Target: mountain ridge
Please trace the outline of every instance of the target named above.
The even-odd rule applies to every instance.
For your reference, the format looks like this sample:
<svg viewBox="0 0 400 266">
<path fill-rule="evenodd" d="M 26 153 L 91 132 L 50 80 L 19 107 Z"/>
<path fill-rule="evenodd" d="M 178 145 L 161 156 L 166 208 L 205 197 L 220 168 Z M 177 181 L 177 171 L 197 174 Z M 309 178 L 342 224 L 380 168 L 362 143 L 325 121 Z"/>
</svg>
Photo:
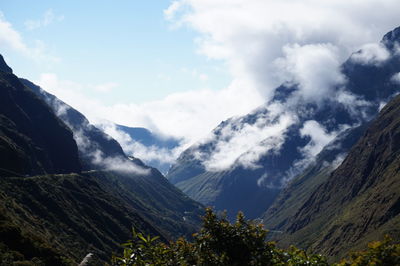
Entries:
<svg viewBox="0 0 400 266">
<path fill-rule="evenodd" d="M 176 188 L 156 169 L 149 167 L 136 158 L 126 156 L 118 142 L 95 127 L 79 112 L 27 80 L 20 79 L 14 75 L 0 70 L 0 199 L 0 259 L 11 263 L 43 263 L 47 265 L 75 265 L 89 252 L 94 253 L 98 264 L 109 261 L 112 252 L 119 248 L 119 243 L 126 241 L 130 237 L 132 226 L 146 234 L 159 235 L 164 242 L 182 236 L 190 237 L 199 225 L 203 206 L 189 198 Z"/>
<path fill-rule="evenodd" d="M 309 163 L 313 161 L 316 155 L 306 154 L 316 146 L 312 139 L 313 130 L 307 130 L 307 125 L 318 129 L 329 138 L 334 137 L 350 127 L 355 127 L 368 121 L 376 115 L 383 102 L 387 102 L 400 88 L 391 78 L 400 71 L 399 54 L 389 47 L 395 48 L 394 42 L 399 41 L 396 28 L 393 34 L 389 33 L 382 40 L 381 45 L 391 53 L 389 58 L 379 63 L 363 62 L 354 54 L 342 64 L 342 72 L 347 81 L 343 87 L 334 87 L 334 97 L 327 98 L 319 102 L 307 102 L 300 98 L 295 106 L 286 106 L 287 101 L 298 94 L 298 85 L 292 85 L 284 84 L 276 89 L 272 102 L 261 107 L 246 116 L 229 119 L 214 129 L 209 140 L 197 143 L 182 153 L 175 164 L 168 173 L 167 178 L 191 197 L 207 205 L 215 206 L 219 210 L 227 210 L 229 216 L 234 217 L 237 211 L 242 210 L 250 218 L 258 218 L 272 204 L 279 191 L 286 181 L 301 173 Z M 294 121 L 280 134 L 284 139 L 277 148 L 272 148 L 256 159 L 256 167 L 244 167 L 236 162 L 226 170 L 220 171 L 209 171 L 206 164 L 218 150 L 220 143 L 229 145 L 229 138 L 223 132 L 238 132 L 242 129 L 263 126 L 267 129 L 274 126 L 276 119 L 288 113 L 294 117 Z M 214 180 L 214 185 L 207 188 L 214 198 L 204 198 L 201 184 L 207 180 Z M 259 141 L 254 148 L 255 153 L 259 147 L 266 147 L 265 143 L 274 142 L 273 138 Z M 243 154 L 237 159 L 246 158 L 247 154 Z M 237 209 L 237 204 L 248 202 Z M 279 115 L 274 117 L 273 113 L 278 111 Z M 252 154 L 251 148 L 248 153 Z"/>
<path fill-rule="evenodd" d="M 62 173 L 79 172 L 81 169 L 81 163 L 78 154 L 78 149 L 72 133 L 57 116 L 52 113 L 49 107 L 21 84 L 16 76 L 9 72 L 0 71 L 0 110 L 1 152 L 0 168 L 3 168 L 1 175 L 7 175 L 11 172 L 21 175 L 47 173 Z M 65 156 L 70 159 L 65 160 Z"/>
<path fill-rule="evenodd" d="M 367 242 L 376 239 L 382 238 L 384 234 L 389 234 L 396 239 L 400 239 L 400 210 L 399 206 L 400 192 L 400 95 L 396 97 L 384 107 L 377 118 L 373 120 L 363 135 L 350 150 L 346 158 L 340 166 L 331 173 L 322 172 L 318 178 L 321 182 L 304 194 L 303 199 L 289 212 L 282 209 L 272 207 L 264 216 L 265 226 L 275 230 L 284 231 L 283 235 L 275 235 L 282 245 L 293 244 L 308 248 L 316 252 L 321 252 L 334 257 L 343 257 L 348 250 L 358 249 L 365 246 Z M 301 182 L 301 176 L 293 181 L 281 195 L 281 204 L 287 204 L 299 200 L 299 191 L 296 187 L 296 182 Z M 281 216 L 277 220 L 274 216 Z"/>
</svg>

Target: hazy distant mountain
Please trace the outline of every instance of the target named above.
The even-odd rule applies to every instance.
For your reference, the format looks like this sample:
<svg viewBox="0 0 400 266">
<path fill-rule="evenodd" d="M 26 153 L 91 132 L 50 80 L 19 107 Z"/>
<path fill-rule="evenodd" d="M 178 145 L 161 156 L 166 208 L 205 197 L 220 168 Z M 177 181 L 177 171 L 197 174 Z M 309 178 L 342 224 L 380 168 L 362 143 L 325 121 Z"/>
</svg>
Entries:
<svg viewBox="0 0 400 266">
<path fill-rule="evenodd" d="M 177 147 L 179 144 L 179 140 L 172 138 L 163 138 L 158 136 L 154 134 L 149 130 L 145 128 L 137 127 L 130 127 L 119 125 L 117 125 L 117 129 L 121 130 L 125 132 L 130 135 L 132 139 L 146 146 L 156 146 L 162 148 L 166 148 L 171 149 Z"/>
<path fill-rule="evenodd" d="M 180 145 L 180 140 L 170 137 L 161 137 L 153 133 L 149 130 L 145 128 L 137 127 L 129 127 L 120 125 L 116 125 L 116 129 L 125 133 L 129 135 L 133 142 L 137 142 L 145 147 L 142 148 L 157 151 L 172 152 L 172 150 Z M 164 174 L 166 174 L 171 166 L 172 165 L 164 160 L 155 158 L 145 159 L 141 158 L 146 164 L 156 168 Z M 133 151 L 133 154 L 130 154 L 130 150 L 124 149 L 125 153 L 131 156 L 135 156 L 135 151 Z"/>
<path fill-rule="evenodd" d="M 334 88 L 329 97 L 308 101 L 300 97 L 301 89 L 297 84 L 284 84 L 276 89 L 274 99 L 245 116 L 229 119 L 220 124 L 207 139 L 199 142 L 183 152 L 166 177 L 189 196 L 207 205 L 212 205 L 220 210 L 227 209 L 232 216 L 241 209 L 249 218 L 255 218 L 263 213 L 272 203 L 286 182 L 303 171 L 310 163 L 314 162 L 317 152 L 348 128 L 357 126 L 371 120 L 378 112 L 379 108 L 399 91 L 397 75 L 400 71 L 400 54 L 396 44 L 400 39 L 400 27 L 393 31 L 385 35 L 377 49 L 382 49 L 387 58 L 378 58 L 366 50 L 361 50 L 353 54 L 342 66 L 342 74 L 345 80 L 343 84 Z M 218 163 L 222 163 L 234 153 L 234 145 L 247 147 L 254 139 L 258 140 L 247 151 L 237 156 L 234 162 L 219 168 Z M 262 135 L 252 134 L 252 131 L 260 132 L 262 128 Z M 237 138 L 241 133 L 245 137 Z"/>
<path fill-rule="evenodd" d="M 364 248 L 367 242 L 382 238 L 385 234 L 389 234 L 396 239 L 400 239 L 400 114 L 400 96 L 398 96 L 382 110 L 377 118 L 372 121 L 362 138 L 351 149 L 347 157 L 339 167 L 332 172 L 331 167 L 323 164 L 323 159 L 326 155 L 321 154 L 318 164 L 307 171 L 302 175 L 293 180 L 264 215 L 263 220 L 266 227 L 282 233 L 272 235 L 284 245 L 293 244 L 332 256 L 341 257 L 349 251 Z"/>
</svg>

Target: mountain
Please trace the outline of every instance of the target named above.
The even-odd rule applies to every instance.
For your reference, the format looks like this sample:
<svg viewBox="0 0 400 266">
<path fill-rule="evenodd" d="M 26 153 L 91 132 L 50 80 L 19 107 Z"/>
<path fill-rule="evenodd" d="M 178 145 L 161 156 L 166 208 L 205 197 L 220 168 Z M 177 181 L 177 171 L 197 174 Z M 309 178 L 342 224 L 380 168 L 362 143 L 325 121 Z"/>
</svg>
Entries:
<svg viewBox="0 0 400 266">
<path fill-rule="evenodd" d="M 146 164 L 158 169 L 158 170 L 164 174 L 166 174 L 171 166 L 170 159 L 169 157 L 173 157 L 174 149 L 180 146 L 180 140 L 172 137 L 167 137 L 159 136 L 156 134 L 145 128 L 137 127 L 130 127 L 119 125 L 115 125 L 116 129 L 121 132 L 126 133 L 130 139 L 126 146 L 123 145 L 124 152 L 130 156 L 140 157 Z M 160 155 L 161 153 L 167 155 L 164 157 L 155 155 L 157 154 Z M 153 156 L 149 156 L 143 157 L 147 154 L 154 154 Z M 140 148 L 140 151 L 136 150 Z"/>
<path fill-rule="evenodd" d="M 282 228 L 290 217 L 307 201 L 309 196 L 322 184 L 327 181 L 329 176 L 342 162 L 347 152 L 363 135 L 370 123 L 366 123 L 361 126 L 349 129 L 344 132 L 337 137 L 318 154 L 316 160 L 300 174 L 291 180 L 286 187 L 282 189 L 273 203 L 264 214 L 260 217 L 259 222 L 265 225 L 265 227 L 271 229 L 271 235 L 277 239 L 281 239 Z"/>
<path fill-rule="evenodd" d="M 139 159 L 126 156 L 118 142 L 94 126 L 80 113 L 27 80 L 20 79 L 14 75 L 1 56 L 0 61 L 0 201 L 0 260 L 8 265 L 14 262 L 38 265 L 75 265 L 89 252 L 93 252 L 98 261 L 97 265 L 110 259 L 111 253 L 119 248 L 119 244 L 130 238 L 132 226 L 142 232 L 160 236 L 165 241 L 182 236 L 190 237 L 199 225 L 203 206 L 189 198 L 171 184 L 159 171 L 144 164 Z"/>
<path fill-rule="evenodd" d="M 232 218 L 240 209 L 250 218 L 256 218 L 263 214 L 274 201 L 278 194 L 288 181 L 305 170 L 310 163 L 315 162 L 316 156 L 322 148 L 349 128 L 354 128 L 371 120 L 378 112 L 380 107 L 399 91 L 399 86 L 393 78 L 400 70 L 400 56 L 395 45 L 400 39 L 400 27 L 384 36 L 378 48 L 383 49 L 389 56 L 381 61 L 363 50 L 354 53 L 341 67 L 344 83 L 333 88 L 329 97 L 302 94 L 301 84 L 286 83 L 277 88 L 272 100 L 245 116 L 232 118 L 223 122 L 206 138 L 183 152 L 168 173 L 167 178 L 190 197 L 206 205 L 211 205 L 220 210 L 226 209 Z M 246 148 L 239 154 L 235 153 L 235 145 Z M 252 132 L 263 132 L 258 134 Z"/>
<path fill-rule="evenodd" d="M 266 227 L 282 234 L 273 235 L 284 245 L 292 244 L 335 257 L 342 257 L 350 250 L 364 248 L 367 242 L 381 238 L 387 233 L 396 239 L 400 239 L 400 96 L 397 96 L 383 108 L 378 117 L 371 122 L 361 139 L 351 148 L 346 158 L 337 169 L 332 172 L 325 167 L 318 171 L 309 171 L 293 180 L 266 213 L 263 221 Z"/>
<path fill-rule="evenodd" d="M 92 171 L 79 174 L 50 175 L 30 177 L 5 177 L 0 180 L 0 255 L 19 253 L 27 260 L 37 257 L 44 261 L 58 260 L 58 263 L 49 263 L 45 265 L 76 265 L 89 253 L 93 253 L 98 260 L 105 262 L 110 260 L 112 252 L 116 252 L 120 248 L 119 244 L 129 239 L 132 227 L 141 232 L 148 234 L 161 236 L 162 240 L 174 239 L 181 235 L 190 237 L 197 227 L 202 209 L 200 205 L 185 197 L 178 190 L 142 176 L 129 174 L 124 176 L 110 172 Z M 69 263 L 61 263 L 61 258 L 68 259 Z"/>
<path fill-rule="evenodd" d="M 78 149 L 72 133 L 58 117 L 52 112 L 50 108 L 31 91 L 21 84 L 16 76 L 12 74 L 12 70 L 5 63 L 3 57 L 0 57 L 0 176 L 9 175 L 19 175 L 19 176 L 50 173 L 64 173 L 79 172 L 81 169 L 81 163 L 78 154 Z"/>
<path fill-rule="evenodd" d="M 179 140 L 170 137 L 166 138 L 164 138 L 160 137 L 153 133 L 149 130 L 145 128 L 137 127 L 129 127 L 121 125 L 116 125 L 118 130 L 120 130 L 128 134 L 133 140 L 138 142 L 146 146 L 156 146 L 160 148 L 163 148 L 172 149 L 178 146 L 179 144 Z"/>
<path fill-rule="evenodd" d="M 24 85 L 32 90 L 37 96 L 45 101 L 52 109 L 55 114 L 71 129 L 74 134 L 74 137 L 78 144 L 80 157 L 82 158 L 83 166 L 83 170 L 101 169 L 105 166 L 98 162 L 97 161 L 97 157 L 106 158 L 127 158 L 122 148 L 118 142 L 90 123 L 85 116 L 70 106 L 53 95 L 45 91 L 38 86 L 28 80 L 20 78 L 20 80 Z"/>
</svg>

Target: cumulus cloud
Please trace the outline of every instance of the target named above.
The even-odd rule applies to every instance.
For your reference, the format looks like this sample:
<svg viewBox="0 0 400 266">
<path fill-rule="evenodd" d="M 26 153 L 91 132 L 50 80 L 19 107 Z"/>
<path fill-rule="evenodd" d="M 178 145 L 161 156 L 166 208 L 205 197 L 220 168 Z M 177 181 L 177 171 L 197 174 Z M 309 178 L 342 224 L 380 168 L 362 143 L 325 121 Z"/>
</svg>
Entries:
<svg viewBox="0 0 400 266">
<path fill-rule="evenodd" d="M 243 115 L 248 113 L 256 106 L 263 104 L 264 100 L 256 90 L 246 89 L 246 93 L 244 98 L 242 85 L 234 83 L 226 89 L 218 90 L 205 89 L 174 93 L 160 100 L 152 101 L 139 104 L 122 104 L 106 105 L 101 102 L 86 96 L 84 92 L 88 87 L 87 85 L 60 79 L 55 73 L 44 73 L 35 82 L 46 90 L 55 95 L 75 108 L 83 113 L 93 122 L 101 118 L 120 124 L 138 127 L 145 127 L 156 133 L 158 133 L 179 138 L 184 137 L 187 142 L 192 143 L 206 135 L 223 120 L 234 115 Z"/>
<path fill-rule="evenodd" d="M 355 62 L 367 65 L 378 65 L 383 62 L 390 58 L 390 53 L 386 48 L 384 45 L 376 43 L 369 43 L 371 44 L 366 44 L 361 47 L 361 50 L 351 55 L 351 60 L 355 61 Z"/>
<path fill-rule="evenodd" d="M 342 84 L 345 82 L 345 78 L 339 68 L 342 62 L 339 61 L 338 50 L 336 47 L 331 44 L 310 44 L 301 46 L 297 44 L 292 45 L 286 45 L 283 49 L 285 57 L 281 58 L 278 58 L 275 62 L 280 70 L 279 74 L 282 75 L 282 79 L 292 83 L 299 84 L 300 89 L 297 93 L 307 101 L 322 101 L 327 97 L 331 97 L 330 93 L 334 87 Z"/>
<path fill-rule="evenodd" d="M 307 102 L 318 102 L 327 97 L 332 97 L 351 108 L 367 104 L 356 96 L 345 92 L 337 94 L 337 88 L 346 82 L 340 72 L 339 66 L 352 52 L 362 49 L 360 53 L 352 55 L 352 59 L 367 63 L 378 63 L 384 61 L 387 55 L 380 45 L 362 45 L 378 42 L 385 33 L 397 26 L 400 7 L 397 0 L 306 0 L 302 1 L 284 0 L 277 1 L 271 0 L 176 0 L 164 12 L 165 18 L 177 27 L 188 27 L 198 33 L 195 42 L 199 53 L 209 58 L 225 62 L 232 77 L 231 85 L 219 90 L 205 89 L 174 93 L 160 100 L 137 104 L 123 104 L 105 105 L 84 95 L 85 86 L 68 81 L 63 81 L 54 75 L 43 75 L 38 83 L 78 109 L 92 120 L 99 117 L 124 125 L 145 127 L 155 132 L 159 132 L 176 137 L 185 137 L 185 144 L 194 142 L 205 135 L 222 121 L 229 117 L 243 115 L 271 99 L 276 87 L 283 83 L 296 84 L 299 88 L 295 96 L 300 97 Z M 289 126 L 297 117 L 286 115 L 269 124 L 261 117 L 258 123 L 248 124 L 240 128 L 228 128 L 222 134 L 226 140 L 217 142 L 213 161 L 207 160 L 204 165 L 211 169 L 220 169 L 230 165 L 236 161 L 248 167 L 257 167 L 254 163 L 258 156 L 278 146 L 285 133 L 285 126 Z M 312 141 L 307 152 L 313 155 L 327 138 Z M 196 76 L 202 81 L 208 78 L 197 71 Z"/>
<path fill-rule="evenodd" d="M 64 20 L 64 16 L 62 15 L 56 15 L 52 9 L 47 9 L 49 10 L 46 10 L 42 17 L 42 18 L 35 20 L 30 19 L 25 21 L 25 27 L 29 30 L 33 30 L 38 28 L 45 27 L 49 25 L 54 22 L 59 22 Z"/>
<path fill-rule="evenodd" d="M 310 0 L 298 1 L 284 0 L 280 1 L 266 0 L 236 0 L 232 1 L 218 0 L 182 0 L 173 2 L 165 12 L 167 18 L 174 23 L 190 27 L 199 32 L 201 36 L 197 39 L 198 51 L 210 58 L 226 60 L 234 77 L 247 87 L 254 86 L 265 96 L 271 96 L 274 89 L 283 82 L 280 70 L 273 62 L 277 60 L 290 60 L 291 53 L 287 49 L 312 45 L 323 49 L 325 53 L 329 51 L 333 57 L 329 61 L 334 65 L 345 60 L 353 51 L 358 50 L 364 43 L 377 42 L 383 34 L 397 26 L 400 7 L 396 0 L 368 0 L 364 1 L 356 0 L 332 0 L 326 1 Z M 329 82 L 337 79 L 325 75 Z M 303 86 L 307 87 L 308 80 L 299 79 L 306 82 Z M 324 60 L 329 59 L 326 55 L 322 54 Z M 377 59 L 381 59 L 385 55 L 380 54 Z M 303 49 L 304 53 L 311 50 Z"/>
<path fill-rule="evenodd" d="M 196 40 L 198 51 L 209 58 L 222 60 L 226 62 L 232 76 L 232 83 L 224 89 L 203 89 L 171 94 L 163 99 L 140 104 L 118 104 L 106 106 L 92 99 L 88 99 L 78 90 L 75 97 L 65 89 L 61 89 L 54 93 L 84 113 L 90 118 L 99 117 L 121 124 L 146 127 L 156 132 L 160 132 L 177 137 L 185 137 L 190 143 L 204 136 L 221 121 L 229 117 L 246 114 L 269 99 L 275 87 L 284 82 L 296 82 L 300 84 L 301 93 L 306 99 L 315 100 L 322 96 L 329 95 L 329 88 L 335 84 L 344 82 L 337 68 L 343 60 L 365 43 L 377 42 L 384 33 L 396 26 L 400 6 L 394 0 L 374 1 L 347 0 L 323 1 L 309 0 L 293 2 L 288 0 L 276 1 L 236 0 L 232 1 L 218 0 L 182 0 L 173 2 L 164 12 L 165 17 L 174 24 L 190 27 L 198 33 Z M 206 76 L 196 72 L 200 80 L 207 80 Z M 45 80 L 42 76 L 43 87 L 48 88 Z"/>
</svg>

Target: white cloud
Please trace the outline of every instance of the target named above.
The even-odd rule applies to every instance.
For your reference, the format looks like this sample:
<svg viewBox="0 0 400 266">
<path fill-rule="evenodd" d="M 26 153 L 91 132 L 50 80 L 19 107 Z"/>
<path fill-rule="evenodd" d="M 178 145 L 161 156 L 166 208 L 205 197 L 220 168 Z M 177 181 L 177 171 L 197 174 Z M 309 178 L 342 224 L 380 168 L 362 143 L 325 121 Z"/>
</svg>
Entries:
<svg viewBox="0 0 400 266">
<path fill-rule="evenodd" d="M 24 24 L 25 24 L 25 27 L 29 30 L 33 30 L 38 28 L 45 27 L 49 25 L 54 22 L 59 22 L 64 20 L 64 16 L 62 15 L 56 15 L 52 9 L 47 9 L 41 18 L 37 20 L 26 20 Z"/>
<path fill-rule="evenodd" d="M 268 100 L 276 86 L 287 80 L 300 83 L 304 97 L 312 99 L 329 95 L 329 88 L 335 84 L 343 82 L 337 67 L 352 52 L 366 43 L 379 40 L 385 32 L 396 26 L 400 6 L 393 0 L 378 1 L 374 0 L 344 0 L 326 1 L 308 0 L 295 2 L 287 0 L 277 1 L 235 0 L 231 1 L 219 0 L 183 0 L 173 2 L 164 12 L 165 17 L 174 23 L 185 25 L 197 31 L 200 35 L 196 41 L 199 52 L 211 58 L 221 59 L 225 61 L 233 77 L 231 84 L 222 90 L 203 89 L 171 94 L 163 99 L 140 104 L 118 104 L 106 106 L 97 101 L 83 97 L 81 92 L 75 93 L 63 84 L 56 94 L 91 118 L 99 117 L 126 125 L 146 127 L 155 131 L 178 137 L 184 137 L 190 142 L 204 136 L 221 121 L 229 117 L 245 114 Z M 208 76 L 197 71 L 198 80 L 206 80 Z M 53 89 L 45 85 L 45 89 Z M 280 74 L 285 70 L 285 75 Z"/>
<path fill-rule="evenodd" d="M 104 156 L 104 154 L 100 151 L 98 150 L 91 154 L 93 158 L 92 163 L 93 163 L 102 167 L 103 167 L 108 170 L 113 171 L 125 173 L 143 175 L 147 175 L 150 173 L 150 169 L 143 168 L 143 167 L 138 165 L 132 161 L 130 161 L 124 158 L 118 157 L 110 157 Z"/>
<path fill-rule="evenodd" d="M 397 84 L 400 84 L 400 72 L 395 74 L 394 74 L 391 79 L 391 81 Z"/>
<path fill-rule="evenodd" d="M 5 19 L 4 15 L 0 11 L 0 49 L 3 50 L 7 49 L 11 49 L 21 54 L 26 57 L 39 61 L 54 62 L 58 62 L 60 59 L 54 56 L 47 54 L 45 45 L 41 40 L 36 40 L 34 46 L 28 46 L 23 40 L 20 33 L 13 28 L 12 24 Z"/>
<path fill-rule="evenodd" d="M 275 62 L 278 66 L 280 70 L 280 75 L 282 75 L 284 80 L 298 84 L 300 89 L 298 92 L 304 100 L 321 101 L 327 97 L 331 97 L 330 93 L 334 87 L 344 83 L 345 79 L 340 70 L 341 63 L 338 59 L 338 48 L 330 44 L 310 44 L 301 46 L 297 44 L 284 46 L 283 49 L 285 56 L 276 60 Z"/>
<path fill-rule="evenodd" d="M 164 9 L 164 14 L 165 18 L 169 20 L 174 18 L 177 12 L 182 8 L 183 4 L 183 2 L 181 1 L 173 1 L 170 5 L 165 11 Z"/>
<path fill-rule="evenodd" d="M 53 73 L 45 73 L 35 82 L 47 91 L 54 94 L 62 100 L 69 104 L 83 113 L 93 122 L 99 119 L 105 119 L 119 124 L 138 127 L 145 127 L 157 133 L 180 138 L 184 137 L 187 143 L 191 143 L 206 135 L 223 120 L 234 115 L 243 115 L 248 113 L 256 106 L 261 105 L 264 101 L 257 91 L 249 89 L 246 90 L 246 101 L 243 100 L 243 86 L 235 83 L 225 89 L 217 91 L 208 89 L 196 90 L 172 94 L 160 100 L 148 102 L 141 104 L 124 104 L 106 105 L 94 99 L 85 96 L 84 91 L 88 86 L 74 82 L 59 79 L 57 75 Z"/>
<path fill-rule="evenodd" d="M 367 115 L 365 112 L 366 108 L 363 107 L 367 107 L 372 105 L 373 104 L 365 100 L 361 97 L 353 94 L 348 91 L 341 89 L 337 91 L 336 95 L 333 96 L 336 101 L 344 106 L 347 110 L 347 111 L 353 115 L 353 117 L 360 117 L 364 119 L 368 119 Z"/>
<path fill-rule="evenodd" d="M 351 126 L 346 125 L 342 125 L 337 131 L 333 131 L 329 132 L 321 124 L 314 120 L 309 120 L 305 122 L 300 130 L 300 136 L 304 138 L 305 137 L 309 137 L 310 141 L 303 147 L 298 150 L 302 153 L 302 158 L 295 161 L 292 165 L 290 169 L 286 171 L 285 176 L 281 181 L 280 179 L 280 185 L 284 185 L 288 182 L 294 177 L 302 172 L 309 166 L 314 163 L 317 155 L 332 141 L 342 132 Z M 345 155 L 340 155 L 330 164 L 336 168 L 341 162 Z M 260 182 L 265 182 L 265 180 L 260 180 Z"/>
<path fill-rule="evenodd" d="M 361 47 L 361 50 L 351 55 L 351 60 L 355 61 L 355 62 L 367 65 L 378 65 L 383 62 L 390 58 L 390 53 L 382 44 L 374 43 L 369 43 L 371 44 L 366 44 Z"/>
<path fill-rule="evenodd" d="M 181 145 L 172 149 L 162 148 L 158 147 L 154 145 L 150 146 L 146 146 L 137 141 L 133 140 L 128 134 L 116 128 L 115 124 L 110 122 L 102 121 L 101 123 L 97 123 L 96 126 L 101 129 L 107 134 L 119 142 L 126 154 L 134 156 L 146 162 L 156 161 L 160 163 L 173 164 L 182 151 L 187 148 L 187 145 Z"/>
<path fill-rule="evenodd" d="M 88 128 L 81 128 L 77 129 L 70 125 L 68 125 L 68 122 L 64 119 L 66 123 L 73 132 L 73 136 L 77 144 L 79 151 L 89 158 L 92 164 L 102 167 L 103 169 L 125 173 L 144 175 L 148 175 L 150 172 L 150 170 L 145 168 L 140 165 L 121 156 L 107 156 L 100 150 L 96 148 L 96 144 L 92 142 L 90 137 L 85 134 L 85 130 Z M 59 103 L 59 107 L 63 110 L 57 110 L 57 115 L 62 115 L 64 110 L 69 107 Z M 93 127 L 89 124 L 83 126 L 87 127 Z"/>
<path fill-rule="evenodd" d="M 119 84 L 114 82 L 110 82 L 106 83 L 95 85 L 93 87 L 96 91 L 104 93 L 112 92 L 111 91 L 119 86 Z"/>
<path fill-rule="evenodd" d="M 345 82 L 339 71 L 340 64 L 353 52 L 361 48 L 367 49 L 362 58 L 372 55 L 371 60 L 384 60 L 385 53 L 373 46 L 362 46 L 363 44 L 379 41 L 383 34 L 397 26 L 400 7 L 397 0 L 306 0 L 302 1 L 284 0 L 277 1 L 271 0 L 182 0 L 174 1 L 164 12 L 165 17 L 175 25 L 188 26 L 199 34 L 195 41 L 199 52 L 211 59 L 221 60 L 225 62 L 232 77 L 232 83 L 222 90 L 201 89 L 171 94 L 163 99 L 139 104 L 123 104 L 105 105 L 84 95 L 85 86 L 72 82 L 59 80 L 55 75 L 42 75 L 38 83 L 85 114 L 92 120 L 98 117 L 129 126 L 142 126 L 167 135 L 185 138 L 185 144 L 191 143 L 204 136 L 221 121 L 229 117 L 247 114 L 253 109 L 269 100 L 275 88 L 284 82 L 298 83 L 300 88 L 298 95 L 307 101 L 319 101 L 326 97 L 337 97 L 339 101 L 362 100 L 348 95 L 336 96 L 331 89 Z M 226 129 L 225 133 L 229 140 L 218 144 L 214 157 L 221 165 L 206 164 L 211 168 L 217 169 L 222 165 L 229 165 L 238 158 L 244 165 L 255 167 L 252 163 L 257 156 L 268 151 L 274 140 L 278 145 L 286 128 L 292 121 L 283 117 L 278 124 L 254 124 L 245 126 L 238 131 Z M 321 139 L 315 139 L 309 151 L 312 155 L 321 148 Z M 203 73 L 189 72 L 200 80 L 206 80 L 207 76 Z M 235 150 L 229 150 L 230 146 L 236 146 Z M 272 141 L 263 143 L 264 138 Z"/>
<path fill-rule="evenodd" d="M 303 137 L 307 136 L 311 138 L 310 142 L 302 149 L 302 152 L 305 153 L 307 157 L 314 157 L 330 142 L 337 136 L 338 132 L 332 132 L 328 133 L 326 129 L 320 124 L 314 120 L 306 121 L 300 131 L 300 135 Z"/>
<path fill-rule="evenodd" d="M 246 168 L 258 168 L 257 161 L 268 152 L 278 152 L 284 140 L 284 133 L 290 125 L 296 122 L 295 117 L 289 113 L 285 113 L 282 105 L 276 104 L 268 107 L 266 112 L 259 113 L 255 123 L 248 123 L 241 118 L 237 119 L 232 119 L 217 133 L 214 132 L 209 138 L 214 140 L 215 147 L 211 153 L 198 151 L 196 155 L 202 162 L 208 171 L 219 171 L 240 165 Z"/>
<path fill-rule="evenodd" d="M 8 47 L 13 49 L 14 50 L 27 54 L 29 50 L 25 43 L 24 43 L 20 34 L 12 27 L 11 23 L 7 21 L 2 13 L 0 13 L 0 43 L 1 47 Z"/>
<path fill-rule="evenodd" d="M 169 8 L 165 11 L 167 19 L 179 25 L 186 25 L 199 32 L 200 36 L 197 40 L 199 52 L 212 59 L 221 59 L 226 61 L 234 78 L 246 87 L 255 87 L 263 95 L 267 97 L 271 96 L 274 88 L 278 86 L 283 82 L 280 70 L 273 62 L 279 59 L 289 62 L 291 54 L 282 47 L 301 47 L 311 45 L 308 50 L 303 48 L 301 52 L 310 54 L 311 48 L 320 48 L 322 59 L 329 60 L 331 69 L 339 62 L 344 61 L 353 51 L 358 50 L 364 43 L 377 42 L 388 31 L 397 26 L 400 7 L 397 0 L 328 0 L 324 1 L 316 0 L 293 1 L 289 0 L 234 0 L 230 1 L 222 0 L 182 0 L 173 2 Z M 305 76 L 301 76 L 304 88 L 313 82 Z M 324 77 L 328 79 L 328 83 L 337 79 L 326 76 L 326 72 Z M 318 82 L 325 82 L 321 78 Z"/>
</svg>

